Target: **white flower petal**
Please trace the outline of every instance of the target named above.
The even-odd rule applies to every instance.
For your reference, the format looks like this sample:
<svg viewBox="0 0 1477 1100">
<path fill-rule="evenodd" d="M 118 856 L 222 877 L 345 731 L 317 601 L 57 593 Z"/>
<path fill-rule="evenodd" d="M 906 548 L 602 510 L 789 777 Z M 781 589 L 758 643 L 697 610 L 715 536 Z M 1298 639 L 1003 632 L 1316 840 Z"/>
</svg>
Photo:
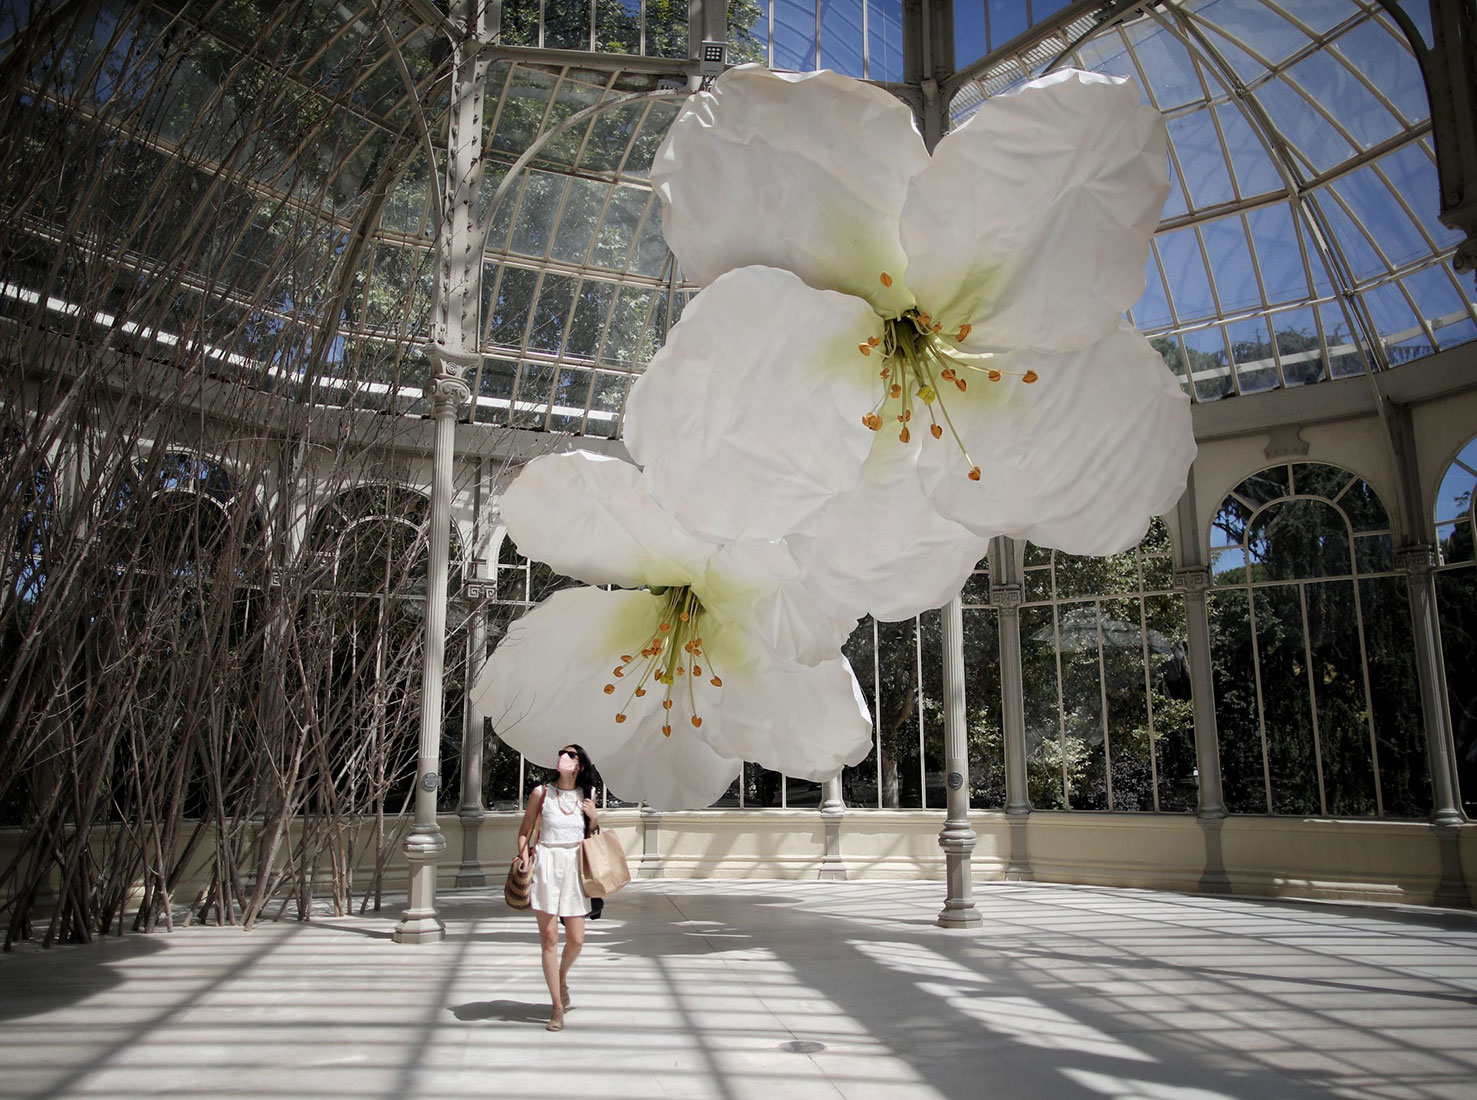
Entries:
<svg viewBox="0 0 1477 1100">
<path fill-rule="evenodd" d="M 651 719 L 642 723 L 627 742 L 613 753 L 593 759 L 612 794 L 626 801 L 643 801 L 656 810 L 670 810 L 707 807 L 722 797 L 739 773 L 742 762 L 721 756 L 691 729 L 674 730 L 670 737 L 663 734 L 659 720 Z"/>
<path fill-rule="evenodd" d="M 965 465 L 956 448 L 940 445 L 924 448 L 919 461 L 920 478 L 940 512 L 985 537 L 1004 534 L 1079 554 L 1114 554 L 1139 540 L 1151 517 L 1170 511 L 1182 493 L 1195 448 L 1188 400 L 1159 355 L 1143 337 L 1125 325 L 1099 343 L 1083 351 L 1054 357 L 1024 352 L 994 359 L 1004 371 L 1035 370 L 1040 380 L 1028 386 L 1008 373 L 1002 382 L 971 384 L 968 400 L 954 399 L 950 407 L 960 434 L 983 473 L 979 482 L 968 481 Z"/>
<path fill-rule="evenodd" d="M 558 749 L 576 739 L 595 757 L 611 753 L 627 740 L 639 719 L 660 707 L 654 694 L 636 701 L 627 723 L 617 723 L 614 716 L 626 703 L 631 690 L 616 678 L 617 693 L 603 693 L 621 656 L 641 647 L 656 629 L 663 601 L 649 593 L 578 588 L 562 590 L 512 624 L 469 693 L 469 705 L 491 720 L 494 730 L 506 743 L 542 766 L 554 766 Z"/>
<path fill-rule="evenodd" d="M 807 586 L 808 580 L 784 542 L 730 543 L 714 554 L 704 575 L 693 582 L 693 589 L 708 609 L 761 641 L 780 656 L 808 665 L 835 658 L 856 624 L 857 616 L 830 612 Z"/>
<path fill-rule="evenodd" d="M 704 724 L 699 733 L 720 752 L 758 763 L 765 767 L 798 778 L 819 781 L 835 776 L 843 766 L 859 764 L 869 753 L 872 743 L 872 727 L 869 710 L 852 670 L 843 657 L 810 667 L 777 660 L 763 665 L 753 677 L 736 682 L 728 697 L 722 723 Z"/>
<path fill-rule="evenodd" d="M 753 264 L 791 269 L 812 286 L 862 296 L 890 317 L 909 306 L 902 282 L 906 262 L 898 237 L 898 217 L 909 180 L 928 160 L 909 108 L 878 87 L 825 71 L 805 74 L 775 74 L 754 65 L 727 70 L 709 91 L 692 97 L 674 122 L 652 165 L 651 184 L 663 203 L 663 233 L 687 277 L 705 286 L 727 271 Z M 878 280 L 887 271 L 895 281 L 890 290 Z"/>
<path fill-rule="evenodd" d="M 1147 251 L 1167 193 L 1165 126 L 1157 112 L 1142 105 L 1136 84 L 1098 74 L 1063 70 L 1031 82 L 1017 93 L 990 98 L 968 122 L 939 142 L 929 167 L 914 179 L 903 208 L 901 234 L 910 261 L 909 284 L 921 307 L 951 330 L 966 322 L 974 327 L 963 346 L 976 350 L 1027 348 L 1064 352 L 1081 348 L 1109 333 L 1142 291 Z"/>
<path fill-rule="evenodd" d="M 867 613 L 882 621 L 900 621 L 941 605 L 957 594 L 987 549 L 987 541 L 940 514 L 924 492 L 916 470 L 917 441 L 905 446 L 890 435 L 879 439 L 856 488 L 836 497 L 805 533 L 787 539 L 815 591 L 834 612 L 855 618 Z M 927 439 L 923 446 L 940 446 Z"/>
<path fill-rule="evenodd" d="M 500 511 L 510 534 L 522 555 L 550 566 L 555 571 L 593 585 L 612 584 L 627 586 L 686 584 L 716 547 L 692 535 L 649 497 L 637 466 L 609 457 L 578 451 L 540 456 L 530 461 L 500 498 Z"/>
<path fill-rule="evenodd" d="M 633 459 L 644 468 L 653 498 L 694 532 L 720 541 L 769 540 L 797 529 L 835 494 L 853 486 L 872 439 L 860 424 L 875 398 L 877 355 L 862 357 L 857 346 L 882 332 L 881 320 L 861 299 L 810 288 L 789 272 L 753 266 L 726 274 L 694 299 L 628 397 L 624 437 Z"/>
</svg>

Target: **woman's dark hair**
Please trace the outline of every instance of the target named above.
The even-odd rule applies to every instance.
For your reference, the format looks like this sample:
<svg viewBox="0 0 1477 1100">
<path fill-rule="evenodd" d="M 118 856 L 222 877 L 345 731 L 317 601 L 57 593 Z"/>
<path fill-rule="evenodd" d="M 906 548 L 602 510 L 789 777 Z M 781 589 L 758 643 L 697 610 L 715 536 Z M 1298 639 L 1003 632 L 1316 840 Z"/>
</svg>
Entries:
<svg viewBox="0 0 1477 1100">
<path fill-rule="evenodd" d="M 593 798 L 600 779 L 591 759 L 583 747 L 576 743 L 570 743 L 562 748 L 574 750 L 577 754 L 578 766 L 574 784 L 584 790 L 584 796 Z"/>
</svg>

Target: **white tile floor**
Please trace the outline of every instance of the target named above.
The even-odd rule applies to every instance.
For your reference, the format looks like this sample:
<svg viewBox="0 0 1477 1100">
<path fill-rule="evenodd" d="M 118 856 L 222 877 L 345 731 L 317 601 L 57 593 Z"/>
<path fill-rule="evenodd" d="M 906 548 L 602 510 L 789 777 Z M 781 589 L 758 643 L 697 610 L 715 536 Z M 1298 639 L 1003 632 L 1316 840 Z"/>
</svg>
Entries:
<svg viewBox="0 0 1477 1100">
<path fill-rule="evenodd" d="M 1063 886 L 1000 883 L 978 889 L 983 929 L 947 932 L 934 925 L 942 884 L 643 881 L 613 899 L 572 976 L 575 1005 L 564 1033 L 548 1033 L 532 917 L 508 911 L 491 891 L 442 896 L 448 940 L 420 948 L 393 944 L 389 916 L 264 925 L 255 931 L 207 928 L 44 951 L 28 944 L 0 959 L 0 1097 L 383 1097 L 639 1100 L 655 1098 L 917 1100 L 1031 1097 L 1035 1100 L 1279 1100 L 1283 1098 L 1477 1098 L 1477 915 L 1444 911 L 1269 902 Z"/>
</svg>

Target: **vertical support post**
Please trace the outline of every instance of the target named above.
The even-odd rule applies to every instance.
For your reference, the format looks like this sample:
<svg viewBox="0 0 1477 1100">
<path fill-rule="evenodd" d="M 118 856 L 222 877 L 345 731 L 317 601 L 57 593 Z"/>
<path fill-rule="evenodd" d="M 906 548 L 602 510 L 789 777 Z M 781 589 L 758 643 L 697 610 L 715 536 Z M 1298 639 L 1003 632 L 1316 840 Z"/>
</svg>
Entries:
<svg viewBox="0 0 1477 1100">
<path fill-rule="evenodd" d="M 1201 541 L 1195 498 L 1193 469 L 1175 512 L 1179 564 L 1174 573 L 1174 586 L 1185 599 L 1187 632 L 1186 653 L 1191 685 L 1197 776 L 1197 819 L 1201 827 L 1207 855 L 1198 888 L 1205 893 L 1229 893 L 1232 887 L 1224 865 L 1221 831 L 1226 815 L 1219 758 L 1208 606 L 1210 575 Z"/>
<path fill-rule="evenodd" d="M 483 732 L 483 716 L 470 706 L 470 689 L 477 683 L 486 662 L 486 610 L 484 600 L 490 593 L 488 584 L 479 575 L 465 586 L 469 605 L 466 681 L 468 698 L 465 705 L 461 760 L 462 789 L 458 815 L 462 825 L 463 851 L 456 882 L 457 887 L 481 887 L 486 885 L 486 878 L 480 863 L 478 848 L 480 828 L 486 816 L 482 798 L 484 737 Z"/>
<path fill-rule="evenodd" d="M 475 231 L 476 201 L 482 174 L 482 114 L 486 63 L 478 59 L 484 9 L 478 0 L 454 0 L 449 19 L 467 33 L 452 44 L 455 61 L 444 194 L 438 237 L 437 296 L 433 343 L 426 348 L 432 361 L 431 412 L 435 426 L 423 659 L 424 669 L 414 822 L 403 846 L 409 866 L 409 899 L 393 937 L 399 943 L 425 943 L 441 941 L 446 931 L 434 908 L 438 861 L 446 846 L 436 815 L 442 716 L 450 520 L 455 431 L 459 407 L 471 397 L 465 374 L 479 360 L 476 350 L 481 264 L 480 245 Z"/>
<path fill-rule="evenodd" d="M 664 870 L 660 850 L 660 826 L 662 813 L 643 803 L 640 810 L 640 819 L 642 827 L 642 854 L 637 868 L 636 877 L 642 879 L 663 878 Z"/>
<path fill-rule="evenodd" d="M 956 596 L 942 607 L 943 688 L 947 817 L 938 842 L 945 853 L 947 882 L 946 901 L 936 921 L 943 927 L 958 928 L 980 926 L 983 920 L 973 900 L 971 856 L 978 840 L 969 819 L 970 795 L 967 732 L 967 715 L 964 680 L 962 611 L 960 599 Z"/>
<path fill-rule="evenodd" d="M 821 881 L 845 881 L 848 876 L 846 866 L 840 851 L 840 830 L 845 811 L 841 777 L 839 773 L 822 784 L 822 800 L 819 810 L 824 826 L 824 851 L 818 877 Z"/>
<path fill-rule="evenodd" d="M 1000 537 L 993 540 L 989 556 L 990 600 L 997 611 L 1002 692 L 1002 729 L 1006 784 L 1006 812 L 1010 827 L 1010 847 L 1005 877 L 1007 881 L 1031 881 L 1034 876 L 1029 860 L 1027 841 L 1027 826 L 1030 813 L 1024 709 L 1024 681 L 1021 654 L 1020 608 L 1023 602 L 1023 593 L 1013 539 Z"/>
</svg>

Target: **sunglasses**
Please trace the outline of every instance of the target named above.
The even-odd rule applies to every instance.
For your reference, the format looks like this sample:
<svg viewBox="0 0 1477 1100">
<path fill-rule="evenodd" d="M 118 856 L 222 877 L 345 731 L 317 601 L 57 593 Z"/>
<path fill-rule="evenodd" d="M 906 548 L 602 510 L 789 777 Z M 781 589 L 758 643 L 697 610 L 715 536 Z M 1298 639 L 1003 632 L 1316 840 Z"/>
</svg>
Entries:
<svg viewBox="0 0 1477 1100">
<path fill-rule="evenodd" d="M 576 751 L 569 749 L 562 749 L 558 754 L 560 758 L 567 756 L 578 761 L 578 754 Z"/>
</svg>

